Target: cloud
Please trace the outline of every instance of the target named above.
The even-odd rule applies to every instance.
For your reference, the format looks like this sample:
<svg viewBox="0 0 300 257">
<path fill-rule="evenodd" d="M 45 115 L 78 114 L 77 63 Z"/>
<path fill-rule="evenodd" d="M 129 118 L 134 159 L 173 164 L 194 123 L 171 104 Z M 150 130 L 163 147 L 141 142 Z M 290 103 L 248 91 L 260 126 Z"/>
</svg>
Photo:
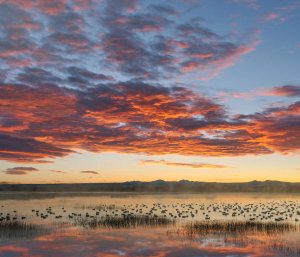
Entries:
<svg viewBox="0 0 300 257">
<path fill-rule="evenodd" d="M 9 175 L 25 175 L 31 172 L 39 171 L 38 169 L 31 167 L 15 167 L 13 168 L 8 168 L 2 172 Z"/>
<path fill-rule="evenodd" d="M 4 0 L 1 2 L 9 4 L 16 5 L 22 9 L 29 11 L 31 10 L 35 11 L 39 11 L 43 13 L 51 16 L 55 16 L 66 11 L 66 10 L 70 8 L 69 4 L 72 3 L 72 7 L 76 10 L 83 10 L 90 7 L 89 5 L 90 1 L 88 0 L 76 0 L 72 1 L 68 0 L 54 0 L 50 2 L 46 0 L 41 0 L 37 1 L 33 0 Z"/>
<path fill-rule="evenodd" d="M 165 14 L 178 15 L 178 13 L 173 7 L 166 5 L 160 5 L 152 4 L 148 7 L 156 12 L 160 12 Z"/>
<path fill-rule="evenodd" d="M 248 128 L 249 133 L 257 136 L 256 141 L 268 146 L 269 149 L 285 154 L 292 152 L 299 152 L 300 146 L 300 133 L 299 129 L 300 123 L 300 117 L 299 113 L 300 109 L 300 101 L 294 103 L 287 106 L 283 106 L 271 107 L 266 109 L 262 112 L 244 116 L 245 117 L 240 116 L 241 119 L 245 118 L 251 120 L 252 128 Z"/>
<path fill-rule="evenodd" d="M 292 11 L 300 7 L 300 4 L 299 3 L 295 3 L 295 4 L 288 5 L 286 6 L 278 7 L 279 10 L 286 11 Z"/>
<path fill-rule="evenodd" d="M 265 14 L 262 16 L 261 17 L 259 21 L 261 23 L 263 23 L 278 19 L 278 18 L 282 16 L 281 15 L 280 13 L 276 13 L 273 12 Z"/>
<path fill-rule="evenodd" d="M 103 52 L 106 57 L 105 62 L 125 73 L 140 76 L 147 74 L 148 77 L 157 79 L 162 76 L 189 72 L 197 70 L 206 73 L 207 68 L 220 70 L 230 66 L 220 63 L 224 62 L 228 63 L 230 58 L 230 65 L 233 65 L 233 58 L 236 58 L 254 50 L 253 46 L 253 42 L 245 44 L 234 42 L 204 26 L 203 19 L 192 19 L 186 22 L 176 25 L 172 22 L 173 16 L 173 11 L 167 7 L 159 9 L 165 14 L 163 15 L 159 12 L 145 12 L 141 11 L 137 14 L 126 14 L 121 10 L 110 7 L 115 3 L 112 0 L 107 7 L 106 15 L 103 20 L 103 26 L 109 31 L 104 35 L 103 42 Z M 151 41 L 147 41 L 148 37 L 142 37 L 141 32 L 147 32 L 152 33 Z M 152 4 L 148 10 L 155 10 L 160 7 Z M 166 30 L 172 30 L 174 34 L 170 35 L 162 32 Z"/>
<path fill-rule="evenodd" d="M 189 89 L 181 87 L 165 87 L 158 84 L 152 84 L 135 80 L 116 83 L 108 82 L 92 87 L 80 89 L 71 89 L 54 86 L 39 86 L 33 87 L 16 84 L 2 84 L 0 88 L 0 109 L 2 114 L 0 122 L 1 131 L 5 132 L 0 138 L 0 155 L 1 159 L 17 162 L 29 162 L 34 163 L 50 162 L 52 158 L 63 157 L 74 152 L 74 148 L 95 152 L 112 152 L 154 154 L 175 154 L 209 156 L 237 156 L 250 154 L 254 155 L 269 154 L 275 151 L 285 153 L 299 151 L 300 146 L 297 142 L 299 113 L 299 102 L 286 106 L 281 106 L 274 108 L 267 108 L 259 113 L 247 115 L 230 115 L 224 106 L 214 100 Z M 282 133 L 288 136 L 282 137 Z"/>
<path fill-rule="evenodd" d="M 103 80 L 114 81 L 114 79 L 113 77 L 102 74 L 97 74 L 93 72 L 80 68 L 73 66 L 72 66 L 68 68 L 69 73 L 73 76 L 71 77 L 76 79 L 73 80 L 81 80 L 82 82 L 86 82 L 86 80 Z M 70 81 L 70 76 L 69 79 Z"/>
<path fill-rule="evenodd" d="M 175 77 L 197 71 L 207 78 L 212 74 L 217 74 L 214 70 L 222 70 L 235 63 L 236 59 L 245 54 L 254 50 L 252 40 L 247 36 L 243 36 L 243 42 L 237 36 L 236 38 L 220 35 L 206 26 L 203 18 L 194 18 L 185 22 L 177 18 L 179 14 L 175 7 L 166 4 L 152 5 L 141 8 L 139 1 L 121 1 L 57 0 L 49 2 L 45 0 L 38 1 L 30 0 L 3 1 L 0 10 L 0 21 L 3 26 L 0 39 L 0 51 L 3 67 L 7 68 L 12 75 L 31 76 L 25 71 L 32 67 L 39 67 L 47 72 L 56 74 L 64 84 L 60 86 L 75 87 L 90 86 L 85 84 L 86 80 L 90 79 L 89 83 L 96 83 L 96 80 L 114 80 L 112 73 L 124 76 L 128 79 L 145 77 L 149 80 Z M 85 67 L 93 67 L 93 72 Z M 74 76 L 75 70 L 79 72 Z M 73 73 L 70 77 L 68 72 Z"/>
<path fill-rule="evenodd" d="M 288 96 L 293 97 L 300 96 L 300 85 L 284 85 L 282 86 L 274 87 L 266 92 L 261 93 L 267 95 L 284 96 Z"/>
<path fill-rule="evenodd" d="M 82 51 L 87 50 L 89 49 L 85 47 L 88 47 L 90 43 L 89 41 L 84 35 L 80 34 L 68 33 L 63 33 L 57 32 L 53 34 L 48 37 L 56 43 L 62 45 L 66 45 L 70 47 L 75 50 Z"/>
<path fill-rule="evenodd" d="M 66 172 L 65 171 L 57 170 L 50 170 L 50 172 L 57 173 L 62 173 L 66 174 Z"/>
<path fill-rule="evenodd" d="M 266 88 L 262 88 L 253 90 L 250 92 L 238 92 L 234 93 L 222 92 L 219 93 L 218 96 L 229 100 L 233 97 L 234 98 L 243 98 L 252 99 L 258 96 L 280 96 L 295 97 L 300 96 L 300 86 L 298 85 L 283 85 L 281 86 L 276 86 L 268 89 Z"/>
<path fill-rule="evenodd" d="M 89 171 L 80 171 L 80 173 L 87 174 L 92 174 L 99 175 L 99 172 L 95 171 L 91 171 L 87 170 Z"/>
<path fill-rule="evenodd" d="M 189 163 L 175 162 L 171 162 L 163 160 L 143 160 L 138 164 L 142 165 L 149 164 L 159 164 L 169 166 L 174 166 L 192 168 L 232 168 L 232 167 L 221 165 L 210 164 L 204 163 Z"/>
<path fill-rule="evenodd" d="M 249 115 L 232 115 L 230 110 L 216 98 L 189 89 L 190 85 L 179 87 L 174 81 L 196 75 L 203 79 L 210 79 L 224 69 L 235 64 L 245 55 L 255 50 L 260 41 L 248 31 L 234 35 L 222 34 L 211 28 L 203 18 L 178 19 L 180 12 L 173 3 L 145 6 L 139 1 L 126 0 L 94 1 L 85 0 L 35 1 L 12 0 L 2 2 L 0 8 L 0 53 L 2 70 L 0 76 L 0 159 L 11 162 L 24 163 L 42 163 L 53 162 L 55 158 L 62 158 L 81 150 L 96 152 L 140 153 L 149 155 L 174 154 L 201 156 L 234 156 L 271 154 L 275 152 L 286 153 L 299 151 L 297 136 L 299 115 L 297 102 L 274 109 L 264 109 Z M 297 86 L 284 86 L 272 89 L 268 93 L 292 96 L 299 96 Z M 257 1 L 243 1 L 249 4 Z"/>
<path fill-rule="evenodd" d="M 21 163 L 47 163 L 53 161 L 44 160 L 45 158 L 49 158 L 64 157 L 68 154 L 72 153 L 72 150 L 64 149 L 44 142 L 38 141 L 32 138 L 25 138 L 15 137 L 7 135 L 0 135 L 0 158 L 7 161 Z"/>
<path fill-rule="evenodd" d="M 255 9 L 261 8 L 260 7 L 259 3 L 258 5 L 259 0 L 231 0 L 232 2 L 237 3 L 246 3 L 248 7 Z"/>
</svg>

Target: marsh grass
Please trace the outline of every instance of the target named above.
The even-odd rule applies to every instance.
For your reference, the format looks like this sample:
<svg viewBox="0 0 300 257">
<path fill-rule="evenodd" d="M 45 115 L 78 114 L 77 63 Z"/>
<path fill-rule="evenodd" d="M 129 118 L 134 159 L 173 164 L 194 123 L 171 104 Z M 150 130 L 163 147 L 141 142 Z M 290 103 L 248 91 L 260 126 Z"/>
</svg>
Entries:
<svg viewBox="0 0 300 257">
<path fill-rule="evenodd" d="M 231 247 L 248 248 L 246 247 L 253 246 L 265 249 L 266 253 L 274 253 L 274 256 L 291 257 L 300 256 L 300 246 L 299 242 L 292 240 L 286 240 L 284 234 L 289 232 L 297 234 L 300 228 L 296 223 L 282 222 L 276 222 L 268 221 L 270 222 L 256 221 L 240 221 L 232 220 L 230 221 L 198 221 L 187 223 L 180 229 L 177 232 L 186 239 L 206 242 L 212 239 L 216 240 L 216 239 Z"/>
<path fill-rule="evenodd" d="M 17 221 L 1 221 L 0 224 L 0 241 L 6 241 L 10 239 L 27 238 L 32 238 L 39 235 L 44 234 L 46 230 L 40 225 Z"/>
<path fill-rule="evenodd" d="M 89 228 L 96 228 L 100 227 L 117 229 L 120 228 L 125 228 L 148 227 L 152 227 L 165 226 L 175 224 L 175 220 L 171 219 L 161 216 L 156 216 L 136 215 L 130 215 L 126 216 L 119 217 L 111 216 L 107 216 L 99 218 L 76 218 L 74 224 Z"/>
<path fill-rule="evenodd" d="M 256 233 L 260 232 L 268 234 L 282 232 L 295 231 L 299 229 L 299 226 L 294 223 L 284 222 L 276 222 L 268 221 L 270 222 L 254 221 L 241 221 L 231 220 L 229 221 L 201 221 L 191 222 L 183 226 L 183 232 L 188 235 L 205 234 L 240 234 L 252 232 Z"/>
</svg>

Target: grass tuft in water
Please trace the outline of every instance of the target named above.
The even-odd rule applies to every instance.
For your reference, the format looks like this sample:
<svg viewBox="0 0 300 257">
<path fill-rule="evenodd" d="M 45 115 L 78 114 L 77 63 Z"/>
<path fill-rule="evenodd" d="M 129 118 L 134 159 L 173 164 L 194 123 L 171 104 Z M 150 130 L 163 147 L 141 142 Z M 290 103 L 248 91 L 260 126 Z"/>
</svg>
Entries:
<svg viewBox="0 0 300 257">
<path fill-rule="evenodd" d="M 0 222 L 0 241 L 6 241 L 10 239 L 25 238 L 31 238 L 40 235 L 44 232 L 44 228 L 43 230 L 42 226 L 24 222 L 16 221 L 7 221 L 5 220 Z"/>
<path fill-rule="evenodd" d="M 135 215 L 129 215 L 127 216 L 117 217 L 111 216 L 107 216 L 99 218 L 77 218 L 74 223 L 75 225 L 79 225 L 84 227 L 93 228 L 101 227 L 110 228 L 134 228 L 138 227 L 147 226 L 153 227 L 170 225 L 175 224 L 175 220 L 174 219 L 170 219 L 166 217 L 160 216 Z"/>
<path fill-rule="evenodd" d="M 256 232 L 273 233 L 280 232 L 295 231 L 300 228 L 296 224 L 287 222 L 276 222 L 268 221 L 270 222 L 256 221 L 236 221 L 230 220 L 232 221 L 198 221 L 189 223 L 184 226 L 184 232 L 190 235 L 197 234 L 221 233 L 241 233 L 239 234 L 250 232 Z"/>
</svg>

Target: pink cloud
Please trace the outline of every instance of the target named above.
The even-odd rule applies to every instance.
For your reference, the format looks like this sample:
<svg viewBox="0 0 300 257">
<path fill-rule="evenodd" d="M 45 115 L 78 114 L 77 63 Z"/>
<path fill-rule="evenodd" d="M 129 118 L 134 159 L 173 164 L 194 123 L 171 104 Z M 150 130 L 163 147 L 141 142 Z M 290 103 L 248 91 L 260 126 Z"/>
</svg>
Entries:
<svg viewBox="0 0 300 257">
<path fill-rule="evenodd" d="M 292 11 L 298 8 L 299 8 L 300 4 L 293 4 L 291 5 L 280 7 L 277 9 L 284 11 Z"/>
<path fill-rule="evenodd" d="M 259 22 L 262 23 L 268 22 L 276 19 L 280 17 L 282 15 L 278 13 L 268 13 L 264 15 L 260 18 Z"/>
<path fill-rule="evenodd" d="M 232 0 L 232 2 L 237 3 L 246 3 L 248 7 L 255 9 L 257 9 L 261 6 L 257 3 L 259 0 Z"/>
</svg>

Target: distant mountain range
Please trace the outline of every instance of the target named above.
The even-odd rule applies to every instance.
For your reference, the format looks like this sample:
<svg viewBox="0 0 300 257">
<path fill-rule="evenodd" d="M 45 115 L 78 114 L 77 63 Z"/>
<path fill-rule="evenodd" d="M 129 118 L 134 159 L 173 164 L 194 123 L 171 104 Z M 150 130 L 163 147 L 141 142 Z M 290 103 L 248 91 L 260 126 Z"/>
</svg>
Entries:
<svg viewBox="0 0 300 257">
<path fill-rule="evenodd" d="M 267 180 L 265 181 L 257 181 L 255 180 L 250 182 L 236 183 L 199 182 L 185 180 L 175 181 L 156 180 L 151 182 L 133 181 L 118 183 L 91 183 L 61 184 L 0 184 L 0 191 L 15 191 L 38 192 L 167 192 L 171 193 L 184 192 L 195 192 L 193 193 L 202 192 L 262 192 L 285 193 L 300 193 L 300 183 L 296 183 L 276 181 Z"/>
</svg>

